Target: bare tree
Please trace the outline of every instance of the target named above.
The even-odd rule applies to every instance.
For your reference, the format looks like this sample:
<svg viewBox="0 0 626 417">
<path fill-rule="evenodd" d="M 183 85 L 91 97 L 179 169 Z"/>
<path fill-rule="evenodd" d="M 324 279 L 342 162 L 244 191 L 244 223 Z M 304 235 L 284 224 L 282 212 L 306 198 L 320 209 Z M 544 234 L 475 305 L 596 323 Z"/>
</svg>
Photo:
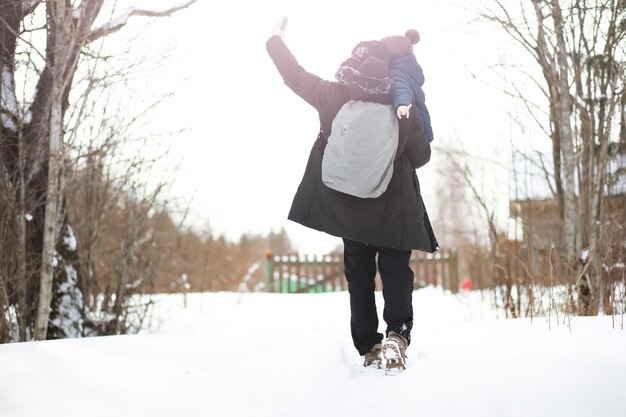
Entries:
<svg viewBox="0 0 626 417">
<path fill-rule="evenodd" d="M 496 23 L 516 41 L 537 64 L 541 77 L 534 77 L 534 71 L 525 71 L 539 91 L 539 102 L 527 94 L 517 94 L 520 101 L 552 143 L 552 170 L 546 170 L 546 178 L 552 184 L 560 215 L 562 246 L 556 247 L 564 256 L 564 263 L 559 269 L 576 283 L 584 265 L 579 262 L 581 251 L 587 247 L 585 260 L 593 264 L 587 270 L 591 278 L 583 279 L 592 295 L 593 304 L 584 310 L 592 314 L 602 307 L 610 309 L 606 299 L 612 285 L 603 278 L 603 260 L 613 244 L 607 234 L 607 179 L 610 160 L 619 152 L 624 152 L 624 145 L 620 138 L 619 125 L 623 128 L 626 76 L 626 2 L 622 0 L 530 0 L 512 4 L 496 0 L 490 0 L 492 8 L 483 10 L 482 17 Z M 540 113 L 549 108 L 546 118 Z"/>
<path fill-rule="evenodd" d="M 9 334 L 7 314 L 16 315 L 18 340 L 45 339 L 47 335 L 55 276 L 62 251 L 62 237 L 71 235 L 64 203 L 66 143 L 66 113 L 71 106 L 70 97 L 82 53 L 88 45 L 122 28 L 131 16 L 166 16 L 191 4 L 193 0 L 159 11 L 132 7 L 99 26 L 93 27 L 103 8 L 103 0 L 62 1 L 58 0 L 46 1 L 0 0 L 0 71 L 2 75 L 0 86 L 0 248 L 0 279 L 3 289 L 0 293 L 0 334 Z M 45 32 L 45 45 L 37 40 L 41 31 Z M 18 101 L 17 86 L 24 90 L 23 99 Z M 21 77 L 23 83 L 15 82 Z"/>
</svg>

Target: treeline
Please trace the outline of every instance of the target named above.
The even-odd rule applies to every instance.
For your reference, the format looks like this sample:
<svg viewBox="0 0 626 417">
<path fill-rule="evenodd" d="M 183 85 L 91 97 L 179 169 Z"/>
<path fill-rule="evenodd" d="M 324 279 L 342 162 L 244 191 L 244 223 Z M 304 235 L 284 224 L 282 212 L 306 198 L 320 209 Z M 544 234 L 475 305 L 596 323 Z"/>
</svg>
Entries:
<svg viewBox="0 0 626 417">
<path fill-rule="evenodd" d="M 88 297 L 123 298 L 134 293 L 153 293 L 191 291 L 237 291 L 248 270 L 255 263 L 262 262 L 265 250 L 270 248 L 278 253 L 292 253 L 294 249 L 284 229 L 264 235 L 243 234 L 237 241 L 231 241 L 222 236 L 182 226 L 184 214 L 173 212 L 177 208 L 163 201 L 159 189 L 150 193 L 141 194 L 138 189 L 116 185 L 110 171 L 105 172 L 102 164 L 90 163 L 75 174 L 68 187 L 68 216 L 77 240 L 75 262 L 81 289 Z"/>
</svg>

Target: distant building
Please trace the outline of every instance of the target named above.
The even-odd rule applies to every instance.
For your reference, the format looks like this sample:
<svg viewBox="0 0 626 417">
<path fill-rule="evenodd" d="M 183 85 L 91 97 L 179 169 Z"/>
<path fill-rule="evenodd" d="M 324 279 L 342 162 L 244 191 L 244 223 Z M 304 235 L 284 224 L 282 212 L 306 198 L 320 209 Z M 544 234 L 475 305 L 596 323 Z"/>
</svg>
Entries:
<svg viewBox="0 0 626 417">
<path fill-rule="evenodd" d="M 541 261 L 546 259 L 551 251 L 561 251 L 563 247 L 563 241 L 558 203 L 548 181 L 554 177 L 551 155 L 538 155 L 535 161 L 522 157 L 515 161 L 516 172 L 514 188 L 516 196 L 509 203 L 509 216 L 517 221 L 521 225 L 523 232 L 523 241 L 521 252 L 518 256 L 526 263 L 530 264 L 534 272 L 539 272 L 536 268 L 542 268 Z M 604 197 L 604 210 L 607 228 L 605 235 L 610 247 L 617 248 L 623 251 L 626 244 L 626 147 L 622 143 L 614 153 L 608 164 L 608 184 Z"/>
</svg>

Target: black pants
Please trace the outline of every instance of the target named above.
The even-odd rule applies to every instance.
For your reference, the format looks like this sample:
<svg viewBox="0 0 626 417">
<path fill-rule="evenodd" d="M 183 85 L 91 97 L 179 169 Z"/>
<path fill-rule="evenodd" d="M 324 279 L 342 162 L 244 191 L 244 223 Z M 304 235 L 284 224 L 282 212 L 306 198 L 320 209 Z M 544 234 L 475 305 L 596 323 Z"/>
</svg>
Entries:
<svg viewBox="0 0 626 417">
<path fill-rule="evenodd" d="M 350 297 L 351 317 L 351 331 L 354 345 L 362 356 L 369 351 L 373 345 L 381 342 L 384 335 L 378 332 L 378 318 L 374 296 L 376 268 L 376 256 L 378 253 L 378 266 L 383 284 L 384 309 L 383 318 L 387 325 L 386 333 L 393 331 L 400 333 L 410 342 L 410 333 L 413 323 L 412 294 L 414 283 L 414 275 L 409 266 L 411 251 L 376 247 L 343 238 L 344 244 L 344 264 Z"/>
</svg>

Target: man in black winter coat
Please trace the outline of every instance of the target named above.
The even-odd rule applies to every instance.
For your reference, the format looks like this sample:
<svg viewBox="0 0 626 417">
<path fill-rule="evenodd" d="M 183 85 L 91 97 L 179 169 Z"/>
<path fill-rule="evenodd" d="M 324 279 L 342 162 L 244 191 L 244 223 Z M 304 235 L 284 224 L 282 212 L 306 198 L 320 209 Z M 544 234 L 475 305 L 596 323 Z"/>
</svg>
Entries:
<svg viewBox="0 0 626 417">
<path fill-rule="evenodd" d="M 343 238 L 345 273 L 349 288 L 351 309 L 351 332 L 355 347 L 365 358 L 364 365 L 392 369 L 405 369 L 405 350 L 411 340 L 410 335 L 413 322 L 412 297 L 414 276 L 409 264 L 412 249 L 433 253 L 439 248 L 419 191 L 419 184 L 415 170 L 430 160 L 430 149 L 419 112 L 411 112 L 410 117 L 399 120 L 398 146 L 391 180 L 385 192 L 377 198 L 359 198 L 333 190 L 323 183 L 321 177 L 321 162 L 334 118 L 345 103 L 353 99 L 392 105 L 391 91 L 392 83 L 388 76 L 378 77 L 368 73 L 365 61 L 377 60 L 388 66 L 388 53 L 380 41 L 360 42 L 354 49 L 352 55 L 337 71 L 337 82 L 327 81 L 304 70 L 298 63 L 282 40 L 284 32 L 277 26 L 266 44 L 267 51 L 287 86 L 316 109 L 320 120 L 320 131 L 313 145 L 303 178 L 294 198 L 288 218 L 305 226 Z M 378 322 L 374 294 L 374 280 L 376 273 L 376 255 L 382 280 L 385 305 L 383 317 L 387 324 L 386 339 L 383 344 L 383 334 L 378 332 Z"/>
</svg>

